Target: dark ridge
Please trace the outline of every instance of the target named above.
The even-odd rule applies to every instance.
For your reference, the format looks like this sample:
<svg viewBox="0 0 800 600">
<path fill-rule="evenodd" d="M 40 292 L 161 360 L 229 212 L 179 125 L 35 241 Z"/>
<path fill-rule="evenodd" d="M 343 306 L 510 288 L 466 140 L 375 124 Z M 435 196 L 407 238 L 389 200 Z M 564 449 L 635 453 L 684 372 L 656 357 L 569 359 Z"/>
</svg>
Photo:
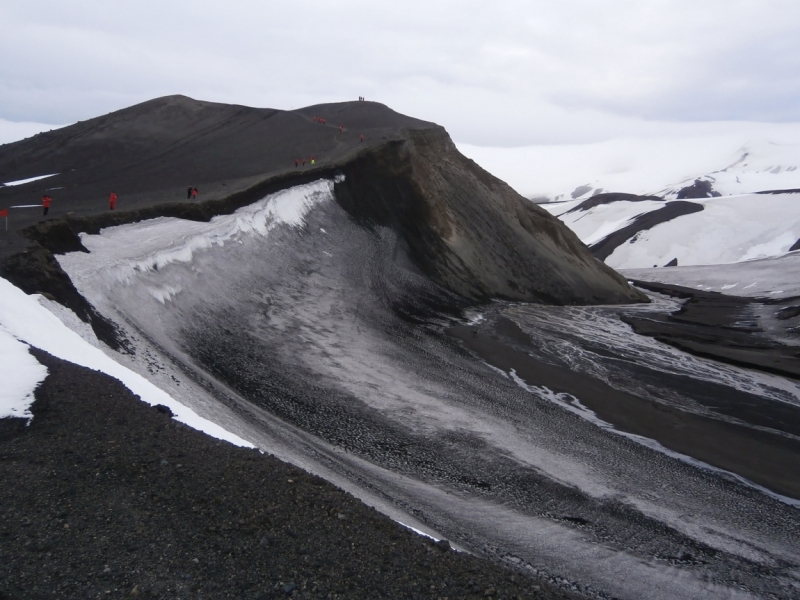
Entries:
<svg viewBox="0 0 800 600">
<path fill-rule="evenodd" d="M 27 599 L 97 597 L 115 589 L 114 597 L 311 598 L 412 598 L 446 594 L 453 598 L 567 598 L 571 596 L 476 556 L 450 551 L 446 540 L 436 543 L 414 534 L 321 479 L 258 451 L 235 447 L 184 426 L 163 412 L 142 402 L 115 379 L 31 349 L 50 374 L 36 392 L 31 425 L 24 427 L 20 419 L 0 420 L 0 480 L 15 484 L 0 486 L 0 537 L 0 597 Z"/>
<path fill-rule="evenodd" d="M 792 315 L 796 298 L 769 299 L 734 296 L 659 283 L 633 280 L 637 287 L 687 300 L 677 312 L 645 317 L 629 314 L 622 317 L 637 333 L 650 336 L 687 352 L 727 363 L 777 374 L 800 380 L 800 358 L 797 347 L 782 344 L 765 332 L 763 322 L 770 319 L 770 329 L 777 328 L 786 332 L 791 326 L 779 322 L 788 318 L 780 315 Z M 795 423 L 800 434 L 800 418 L 794 416 L 785 423 Z M 758 309 L 767 306 L 785 306 L 780 311 Z"/>
<path fill-rule="evenodd" d="M 678 260 L 677 258 L 673 258 L 673 259 L 664 265 L 664 267 L 674 267 L 678 266 Z"/>
<path fill-rule="evenodd" d="M 571 197 L 574 199 L 579 197 L 588 192 L 592 189 L 590 185 L 582 185 L 575 188 L 575 190 L 571 193 Z"/>
<path fill-rule="evenodd" d="M 682 216 L 695 213 L 704 210 L 703 205 L 684 201 L 674 201 L 666 203 L 664 207 L 654 211 L 647 212 L 636 217 L 632 223 L 616 231 L 590 247 L 592 254 L 600 260 L 604 260 L 613 253 L 615 249 L 634 237 L 639 233 L 652 228 L 660 224 Z"/>
<path fill-rule="evenodd" d="M 793 251 L 800 250 L 800 239 L 799 239 L 790 247 L 789 252 Z"/>
<path fill-rule="evenodd" d="M 115 325 L 100 314 L 94 308 L 77 290 L 70 279 L 57 262 L 50 251 L 40 246 L 32 247 L 29 251 L 11 256 L 0 264 L 0 275 L 28 294 L 40 293 L 49 295 L 58 302 L 70 309 L 85 322 L 89 323 L 98 338 L 114 350 L 129 352 L 128 344 Z M 66 238 L 59 227 L 59 239 Z"/>
<path fill-rule="evenodd" d="M 755 192 L 758 194 L 791 194 L 800 193 L 800 188 L 796 189 L 792 189 L 774 190 L 770 190 Z"/>
<path fill-rule="evenodd" d="M 784 308 L 777 312 L 776 317 L 780 320 L 786 320 L 791 319 L 800 315 L 800 306 L 795 305 Z"/>
<path fill-rule="evenodd" d="M 619 201 L 627 201 L 634 202 L 650 200 L 651 201 L 659 201 L 663 202 L 664 198 L 657 196 L 640 195 L 614 192 L 609 192 L 605 193 L 599 193 L 584 201 L 566 213 L 565 214 L 574 212 L 587 210 L 603 204 L 608 204 Z"/>
<path fill-rule="evenodd" d="M 230 214 L 261 199 L 267 195 L 295 186 L 305 184 L 325 178 L 332 178 L 342 171 L 337 167 L 328 166 L 315 168 L 298 174 L 293 172 L 274 176 L 258 182 L 250 187 L 222 198 L 192 203 L 177 203 L 149 206 L 136 210 L 105 212 L 88 216 L 78 216 L 69 214 L 60 219 L 42 221 L 22 231 L 24 236 L 37 242 L 54 254 L 60 254 L 76 251 L 86 251 L 79 239 L 79 233 L 97 234 L 104 228 L 128 224 L 159 217 L 171 217 L 195 221 L 208 222 L 215 216 Z"/>
<path fill-rule="evenodd" d="M 118 194 L 117 210 L 135 211 L 168 204 L 190 204 L 197 202 L 187 198 L 186 186 L 199 187 L 198 201 L 224 199 L 275 175 L 301 174 L 311 169 L 310 156 L 316 156 L 316 167 L 331 167 L 367 147 L 402 137 L 403 128 L 429 128 L 435 125 L 397 113 L 382 104 L 371 102 L 344 102 L 291 111 L 263 109 L 198 101 L 182 96 L 167 96 L 0 147 L 0 182 L 53 173 L 58 175 L 22 185 L 0 188 L 0 208 L 39 204 L 46 190 L 53 200 L 48 219 L 108 213 L 108 196 L 112 190 Z M 28 241 L 16 233 L 45 220 L 39 208 L 11 208 L 8 234 L 0 234 L 0 258 L 26 249 Z M 327 116 L 327 126 L 314 121 L 312 116 Z M 294 160 L 306 157 L 306 165 L 295 168 Z M 344 132 L 339 131 L 339 124 L 345 124 Z"/>
<path fill-rule="evenodd" d="M 553 304 L 584 304 L 637 302 L 646 299 L 630 293 L 617 273 L 598 265 L 575 234 L 542 209 L 521 197 L 508 186 L 456 151 L 443 128 L 407 131 L 406 138 L 367 150 L 342 167 L 347 178 L 335 187 L 338 201 L 357 221 L 391 227 L 407 242 L 413 261 L 435 282 L 466 298 L 485 300 L 493 297 Z"/>
<path fill-rule="evenodd" d="M 721 197 L 720 193 L 713 190 L 712 184 L 710 181 L 697 179 L 691 186 L 685 187 L 679 190 L 676 197 L 678 199 L 695 199 L 715 197 Z"/>
</svg>

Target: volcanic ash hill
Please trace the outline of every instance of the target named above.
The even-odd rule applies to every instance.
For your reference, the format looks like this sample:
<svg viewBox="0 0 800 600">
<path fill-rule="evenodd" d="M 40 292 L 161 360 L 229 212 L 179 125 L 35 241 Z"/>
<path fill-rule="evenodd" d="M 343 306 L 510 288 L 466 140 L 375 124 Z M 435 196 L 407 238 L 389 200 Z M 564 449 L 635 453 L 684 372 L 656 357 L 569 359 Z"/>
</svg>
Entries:
<svg viewBox="0 0 800 600">
<path fill-rule="evenodd" d="M 569 229 L 458 152 L 446 132 L 439 126 L 401 115 L 378 103 L 354 102 L 316 106 L 289 112 L 201 102 L 180 96 L 157 99 L 98 118 L 0 147 L 0 182 L 55 173 L 51 178 L 0 189 L 0 206 L 34 204 L 46 189 L 54 198 L 50 221 L 43 221 L 37 209 L 12 209 L 12 232 L 1 252 L 5 259 L 26 246 L 19 232 L 55 253 L 80 248 L 76 234 L 161 215 L 206 221 L 217 214 L 227 214 L 271 192 L 342 172 L 346 180 L 336 186 L 336 200 L 359 224 L 391 227 L 405 243 L 413 263 L 436 282 L 468 299 L 497 297 L 555 304 L 597 304 L 645 301 L 644 295 L 629 287 L 624 279 L 595 259 Z M 34 272 L 41 272 L 39 255 L 29 253 L 5 263 L 2 273 L 27 291 L 47 291 L 63 297 L 63 280 L 48 290 L 40 275 L 33 290 L 30 281 Z M 118 212 L 108 213 L 106 199 L 110 190 L 119 194 Z M 198 200 L 186 199 L 186 185 L 200 186 Z M 310 158 L 306 167 L 293 166 L 297 157 Z"/>
</svg>

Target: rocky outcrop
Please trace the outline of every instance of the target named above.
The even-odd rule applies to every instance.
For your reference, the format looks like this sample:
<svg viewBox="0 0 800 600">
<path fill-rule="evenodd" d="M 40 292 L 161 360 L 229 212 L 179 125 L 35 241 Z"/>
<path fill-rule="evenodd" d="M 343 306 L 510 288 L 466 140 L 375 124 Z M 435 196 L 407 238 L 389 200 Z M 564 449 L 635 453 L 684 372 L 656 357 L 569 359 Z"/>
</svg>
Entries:
<svg viewBox="0 0 800 600">
<path fill-rule="evenodd" d="M 676 196 L 676 199 L 695 199 L 715 197 L 720 197 L 720 193 L 713 190 L 712 182 L 705 180 L 697 179 L 691 186 L 687 186 L 679 190 Z"/>
<path fill-rule="evenodd" d="M 443 128 L 408 131 L 404 139 L 364 153 L 343 167 L 347 179 L 336 187 L 338 200 L 355 218 L 395 228 L 408 243 L 413 260 L 437 282 L 467 298 L 484 299 L 495 297 L 553 304 L 589 304 L 646 301 L 646 296 L 629 286 L 620 275 L 594 258 L 574 233 L 544 210 L 527 200 L 458 152 Z"/>
<path fill-rule="evenodd" d="M 642 201 L 664 201 L 664 199 L 658 196 L 643 195 L 639 195 L 627 193 L 615 192 L 608 192 L 604 193 L 598 193 L 568 211 L 565 214 L 574 212 L 585 211 L 600 205 L 613 203 L 619 201 L 637 202 Z"/>
</svg>

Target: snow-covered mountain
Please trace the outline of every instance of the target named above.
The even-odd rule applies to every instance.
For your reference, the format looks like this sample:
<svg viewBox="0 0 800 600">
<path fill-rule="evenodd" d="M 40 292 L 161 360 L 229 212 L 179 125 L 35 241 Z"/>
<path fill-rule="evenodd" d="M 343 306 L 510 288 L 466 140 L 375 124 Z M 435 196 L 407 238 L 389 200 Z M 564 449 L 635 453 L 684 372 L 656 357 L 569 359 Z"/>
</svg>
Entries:
<svg viewBox="0 0 800 600">
<path fill-rule="evenodd" d="M 693 180 L 697 179 L 710 182 L 717 193 L 724 196 L 730 196 L 767 191 L 800 189 L 800 144 L 781 144 L 766 140 L 755 140 L 747 143 L 726 159 L 730 162 L 723 168 L 684 179 L 655 192 L 655 194 L 667 198 L 677 197 L 681 189 L 693 184 Z"/>
<path fill-rule="evenodd" d="M 726 264 L 781 256 L 800 247 L 800 144 L 762 140 L 746 143 L 733 152 L 718 156 L 715 168 L 708 168 L 710 161 L 700 150 L 679 155 L 677 161 L 688 175 L 668 181 L 660 174 L 661 160 L 630 172 L 620 173 L 563 191 L 553 197 L 570 199 L 544 203 L 540 205 L 569 226 L 597 257 L 616 269 L 634 269 L 670 266 Z M 628 151 L 635 151 L 637 146 L 617 141 L 610 155 L 616 154 L 621 163 L 632 165 L 643 159 L 632 155 L 623 161 L 619 157 L 623 147 Z M 687 160 L 696 162 L 694 170 L 684 164 Z M 668 174 L 677 168 L 673 165 L 663 170 Z"/>
<path fill-rule="evenodd" d="M 651 136 L 627 137 L 586 144 L 543 145 L 514 148 L 494 148 L 459 144 L 459 149 L 483 167 L 502 179 L 523 195 L 539 202 L 584 199 L 603 192 L 622 192 L 641 195 L 675 196 L 679 190 L 699 178 L 710 181 L 715 189 L 724 195 L 751 193 L 767 190 L 800 188 L 800 124 L 765 124 L 723 125 L 709 130 L 693 131 L 677 124 Z"/>
<path fill-rule="evenodd" d="M 678 266 L 732 263 L 783 255 L 795 247 L 800 236 L 800 193 L 750 194 L 694 199 L 688 201 L 632 200 L 618 200 L 590 206 L 591 201 L 578 200 L 541 205 L 566 223 L 591 249 L 599 249 L 602 244 L 612 242 L 614 246 L 606 256 L 597 256 L 616 269 L 663 267 L 676 258 Z M 679 204 L 690 210 L 663 222 L 658 222 L 659 211 L 665 211 Z M 655 223 L 650 229 L 644 218 L 649 214 Z"/>
</svg>

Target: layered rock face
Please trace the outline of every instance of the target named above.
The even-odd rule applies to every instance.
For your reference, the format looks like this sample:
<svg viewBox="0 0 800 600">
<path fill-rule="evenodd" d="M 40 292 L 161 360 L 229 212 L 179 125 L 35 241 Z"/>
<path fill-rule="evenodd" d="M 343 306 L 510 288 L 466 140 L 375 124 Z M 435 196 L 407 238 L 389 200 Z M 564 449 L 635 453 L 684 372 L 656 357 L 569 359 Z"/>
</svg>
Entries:
<svg viewBox="0 0 800 600">
<path fill-rule="evenodd" d="M 646 301 L 646 297 L 629 286 L 620 275 L 593 257 L 576 235 L 548 213 L 518 194 L 508 186 L 459 153 L 443 128 L 433 127 L 421 130 L 407 130 L 404 139 L 368 150 L 342 167 L 348 177 L 337 188 L 337 199 L 356 218 L 392 227 L 408 242 L 412 257 L 432 278 L 451 290 L 468 298 L 481 299 L 495 297 L 551 304 L 608 304 Z"/>
</svg>

